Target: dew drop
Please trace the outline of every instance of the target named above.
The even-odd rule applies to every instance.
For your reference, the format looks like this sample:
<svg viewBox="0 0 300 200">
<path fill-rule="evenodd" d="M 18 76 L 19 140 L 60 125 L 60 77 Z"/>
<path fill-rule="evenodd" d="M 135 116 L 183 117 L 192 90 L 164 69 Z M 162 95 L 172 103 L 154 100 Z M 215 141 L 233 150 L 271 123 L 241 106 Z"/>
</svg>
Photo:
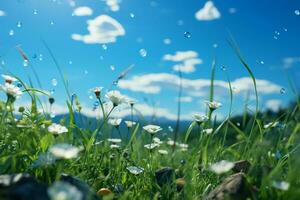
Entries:
<svg viewBox="0 0 300 200">
<path fill-rule="evenodd" d="M 28 60 L 24 60 L 23 62 L 23 66 L 26 67 L 28 67 L 29 63 Z"/>
<path fill-rule="evenodd" d="M 10 30 L 9 33 L 10 36 L 13 36 L 14 34 L 14 30 Z"/>
<path fill-rule="evenodd" d="M 300 15 L 300 11 L 299 10 L 295 10 L 295 15 L 299 16 Z"/>
<path fill-rule="evenodd" d="M 146 57 L 147 55 L 147 51 L 144 49 L 140 49 L 139 52 L 142 57 Z"/>
<path fill-rule="evenodd" d="M 16 28 L 21 28 L 22 26 L 22 22 L 18 21 L 16 26 L 18 27 Z"/>
<path fill-rule="evenodd" d="M 280 91 L 281 94 L 285 94 L 286 93 L 286 89 L 285 88 L 281 88 Z"/>
<path fill-rule="evenodd" d="M 184 31 L 184 37 L 187 38 L 191 38 L 191 33 L 186 31 L 185 33 Z"/>
<path fill-rule="evenodd" d="M 117 86 L 118 85 L 118 81 L 114 81 L 113 84 L 113 85 Z"/>
<path fill-rule="evenodd" d="M 56 79 L 54 77 L 51 81 L 52 86 L 55 86 L 53 87 L 57 86 L 58 83 Z"/>
</svg>

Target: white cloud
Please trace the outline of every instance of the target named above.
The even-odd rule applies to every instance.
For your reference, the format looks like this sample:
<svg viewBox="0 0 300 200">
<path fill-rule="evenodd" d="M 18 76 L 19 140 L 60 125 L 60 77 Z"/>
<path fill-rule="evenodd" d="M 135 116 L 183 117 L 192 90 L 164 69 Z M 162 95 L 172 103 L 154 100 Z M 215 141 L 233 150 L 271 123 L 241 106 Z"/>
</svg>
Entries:
<svg viewBox="0 0 300 200">
<path fill-rule="evenodd" d="M 193 98 L 190 96 L 184 96 L 182 97 L 178 98 L 180 99 L 176 98 L 176 101 L 179 101 L 184 103 L 188 103 L 193 101 Z"/>
<path fill-rule="evenodd" d="M 300 64 L 300 57 L 286 57 L 288 58 L 284 58 L 283 61 L 284 68 L 286 69 L 290 68 L 294 65 L 298 63 Z"/>
<path fill-rule="evenodd" d="M 6 16 L 6 12 L 2 10 L 0 10 L 0 18 L 2 16 Z"/>
<path fill-rule="evenodd" d="M 85 7 L 79 7 L 75 9 L 74 8 L 73 15 L 76 16 L 89 16 L 93 14 L 93 10 L 89 7 L 83 6 Z"/>
<path fill-rule="evenodd" d="M 271 110 L 275 112 L 277 112 L 282 106 L 282 102 L 280 100 L 274 99 L 270 99 L 272 100 L 268 100 L 265 104 L 266 108 Z"/>
<path fill-rule="evenodd" d="M 120 0 L 105 0 L 106 4 L 110 9 L 111 11 L 116 12 L 120 10 L 119 1 Z"/>
<path fill-rule="evenodd" d="M 116 42 L 117 38 L 117 37 L 125 35 L 125 31 L 123 27 L 118 21 L 107 15 L 101 15 L 92 20 L 87 21 L 89 34 L 86 35 L 74 34 L 71 36 L 73 40 L 82 41 L 85 43 L 90 44 L 103 44 Z"/>
<path fill-rule="evenodd" d="M 178 51 L 174 54 L 176 55 L 167 54 L 163 56 L 163 60 L 177 62 L 181 62 L 181 63 L 174 65 L 173 68 L 174 71 L 180 71 L 187 74 L 196 71 L 196 67 L 195 66 L 199 64 L 201 64 L 204 62 L 199 58 L 198 57 L 198 53 L 194 51 Z"/>
<path fill-rule="evenodd" d="M 221 17 L 221 14 L 217 8 L 215 7 L 213 2 L 211 1 L 207 1 L 204 6 L 204 7 L 199 10 L 195 15 L 196 19 L 202 21 L 208 21 L 217 19 Z"/>
<path fill-rule="evenodd" d="M 149 74 L 134 76 L 130 79 L 124 80 L 120 80 L 119 85 L 120 88 L 127 89 L 136 92 L 140 92 L 148 94 L 157 94 L 161 92 L 163 88 L 166 89 L 177 90 L 180 82 L 179 76 L 173 74 L 165 73 L 153 73 Z M 182 83 L 183 91 L 190 96 L 194 96 L 197 97 L 202 96 L 204 97 L 208 95 L 209 91 L 210 83 L 210 79 L 187 79 L 183 78 Z M 272 94 L 275 93 L 279 93 L 281 86 L 267 80 L 261 79 L 256 79 L 258 92 L 262 95 Z M 243 77 L 232 81 L 232 85 L 235 89 L 237 93 L 246 93 L 254 90 L 253 86 L 252 79 L 248 77 Z M 228 82 L 221 80 L 214 80 L 215 92 L 219 94 L 228 94 Z"/>
</svg>

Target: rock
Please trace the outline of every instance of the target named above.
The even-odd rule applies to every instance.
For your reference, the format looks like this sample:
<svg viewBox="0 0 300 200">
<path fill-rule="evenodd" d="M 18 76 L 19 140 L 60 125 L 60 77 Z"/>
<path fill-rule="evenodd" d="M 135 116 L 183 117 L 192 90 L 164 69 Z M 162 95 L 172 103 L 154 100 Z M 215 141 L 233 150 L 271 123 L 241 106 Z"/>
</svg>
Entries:
<svg viewBox="0 0 300 200">
<path fill-rule="evenodd" d="M 232 169 L 235 173 L 242 172 L 247 172 L 251 166 L 250 162 L 249 162 L 246 160 L 242 160 L 238 161 L 234 163 L 234 167 Z"/>
<path fill-rule="evenodd" d="M 157 170 L 155 173 L 156 180 L 159 186 L 160 184 L 161 188 L 163 185 L 171 184 L 173 182 L 175 173 L 174 169 L 170 167 L 164 167 L 164 168 Z"/>
<path fill-rule="evenodd" d="M 13 200 L 19 199 L 22 200 L 49 200 L 49 198 L 47 194 L 47 185 L 42 183 L 37 182 L 35 179 L 28 174 L 13 174 L 11 175 L 1 175 L 0 178 L 0 199 Z"/>
<path fill-rule="evenodd" d="M 98 200 L 100 199 L 95 192 L 91 190 L 88 184 L 84 182 L 79 179 L 73 177 L 65 174 L 62 174 L 60 180 L 65 182 L 69 183 L 77 188 L 83 195 L 83 200 Z"/>
<path fill-rule="evenodd" d="M 245 200 L 252 197 L 254 192 L 251 187 L 247 181 L 247 180 L 244 173 L 239 173 L 232 175 L 224 180 L 223 182 L 212 191 L 208 194 L 209 195 L 203 199 L 207 200 Z"/>
</svg>

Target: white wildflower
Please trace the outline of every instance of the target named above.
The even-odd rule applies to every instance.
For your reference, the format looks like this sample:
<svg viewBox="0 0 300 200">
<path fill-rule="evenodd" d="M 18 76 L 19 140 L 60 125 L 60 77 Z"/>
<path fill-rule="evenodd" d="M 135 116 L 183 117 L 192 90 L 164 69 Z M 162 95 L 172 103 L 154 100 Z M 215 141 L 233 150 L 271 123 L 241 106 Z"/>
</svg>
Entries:
<svg viewBox="0 0 300 200">
<path fill-rule="evenodd" d="M 153 148 L 159 147 L 159 144 L 153 143 L 149 144 L 144 145 L 144 147 L 150 150 L 155 149 Z"/>
<path fill-rule="evenodd" d="M 207 129 L 203 129 L 202 133 L 203 132 L 205 134 L 211 134 L 213 131 L 213 129 L 211 128 Z"/>
<path fill-rule="evenodd" d="M 69 144 L 63 143 L 59 144 L 56 144 L 49 149 L 50 153 L 51 153 L 56 157 L 60 159 L 70 159 L 75 158 L 77 157 L 79 152 L 80 152 L 80 149 L 76 147 Z"/>
<path fill-rule="evenodd" d="M 208 109 L 215 110 L 221 107 L 223 105 L 219 102 L 213 101 L 212 102 L 208 101 L 205 101 L 205 104 L 210 108 Z"/>
<path fill-rule="evenodd" d="M 203 123 L 204 122 L 208 121 L 209 118 L 205 115 L 195 114 L 194 116 L 194 120 L 199 124 Z"/>
<path fill-rule="evenodd" d="M 112 102 L 114 106 L 118 106 L 120 104 L 124 102 L 124 98 L 123 94 L 122 96 L 120 92 L 116 90 L 111 90 L 113 91 L 109 91 L 106 96 L 108 97 L 111 102 Z"/>
<path fill-rule="evenodd" d="M 54 123 L 52 124 L 48 127 L 48 130 L 49 132 L 55 134 L 53 135 L 58 135 L 68 132 L 68 129 L 66 127 L 59 124 Z"/>
<path fill-rule="evenodd" d="M 281 190 L 287 191 L 289 188 L 290 184 L 288 182 L 282 181 L 274 181 L 272 184 L 273 187 Z"/>
<path fill-rule="evenodd" d="M 9 83 L 5 83 L 4 85 L 0 85 L 0 89 L 9 95 L 13 96 L 15 98 L 19 98 L 22 94 L 22 92 L 20 88 L 14 85 Z"/>
<path fill-rule="evenodd" d="M 279 122 L 277 121 L 275 122 L 271 122 L 265 125 L 264 126 L 265 129 L 277 127 L 279 124 Z"/>
<path fill-rule="evenodd" d="M 162 144 L 163 143 L 158 137 L 154 137 L 153 140 L 154 143 L 158 144 Z"/>
<path fill-rule="evenodd" d="M 126 168 L 131 174 L 137 175 L 143 173 L 144 169 L 144 168 L 134 166 L 130 166 Z"/>
<path fill-rule="evenodd" d="M 162 130 L 163 129 L 159 126 L 155 125 L 146 125 L 148 126 L 144 126 L 143 129 L 147 132 L 153 135 L 158 132 Z"/>
<path fill-rule="evenodd" d="M 17 81 L 17 79 L 11 76 L 2 74 L 2 76 L 4 79 L 6 83 L 10 84 L 16 81 Z"/>
<path fill-rule="evenodd" d="M 115 144 L 117 143 L 121 143 L 123 141 L 121 139 L 117 138 L 110 138 L 106 140 L 109 140 L 107 141 Z"/>
<path fill-rule="evenodd" d="M 69 183 L 60 181 L 56 181 L 51 187 L 49 187 L 47 191 L 49 196 L 51 200 L 82 200 L 83 198 L 83 196 L 81 192 L 74 186 Z"/>
<path fill-rule="evenodd" d="M 113 126 L 118 127 L 119 127 L 122 121 L 122 119 L 120 118 L 112 118 L 108 120 L 108 123 Z"/>
<path fill-rule="evenodd" d="M 136 125 L 136 122 L 132 121 L 125 121 L 125 123 L 127 127 L 127 128 L 131 128 Z"/>
<path fill-rule="evenodd" d="M 224 160 L 220 161 L 211 165 L 210 168 L 210 170 L 217 174 L 220 174 L 225 173 L 229 171 L 234 167 L 234 163 Z"/>
<path fill-rule="evenodd" d="M 160 149 L 159 151 L 158 149 L 158 153 L 163 155 L 167 155 L 169 153 L 167 152 L 169 151 Z"/>
</svg>

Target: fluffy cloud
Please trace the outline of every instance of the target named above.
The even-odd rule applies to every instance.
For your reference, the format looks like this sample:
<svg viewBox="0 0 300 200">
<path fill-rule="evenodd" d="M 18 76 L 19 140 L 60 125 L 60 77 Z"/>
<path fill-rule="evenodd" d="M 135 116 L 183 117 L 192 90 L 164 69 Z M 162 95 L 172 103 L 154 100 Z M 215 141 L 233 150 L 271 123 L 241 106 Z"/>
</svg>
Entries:
<svg viewBox="0 0 300 200">
<path fill-rule="evenodd" d="M 173 66 L 173 70 L 178 71 L 180 71 L 187 74 L 196 71 L 196 67 L 195 66 L 199 64 L 201 64 L 204 62 L 199 58 L 198 57 L 198 53 L 194 51 L 178 51 L 174 55 L 168 54 L 166 54 L 163 58 L 163 60 L 168 61 L 176 62 L 180 62 L 180 63 Z"/>
<path fill-rule="evenodd" d="M 0 18 L 2 16 L 6 16 L 6 12 L 2 10 L 0 10 Z"/>
<path fill-rule="evenodd" d="M 119 85 L 120 88 L 127 89 L 136 92 L 140 92 L 148 94 L 156 94 L 160 93 L 163 88 L 173 90 L 177 90 L 180 82 L 179 76 L 173 74 L 165 73 L 153 73 L 149 74 L 134 76 L 128 80 L 120 80 Z M 197 97 L 202 96 L 204 97 L 208 95 L 210 84 L 210 79 L 188 79 L 182 78 L 182 85 L 184 92 L 190 96 L 194 96 Z M 257 87 L 259 94 L 264 95 L 276 93 L 279 93 L 281 86 L 278 85 L 267 80 L 257 79 Z M 253 90 L 253 84 L 251 78 L 247 77 L 243 77 L 232 81 L 232 85 L 234 88 L 236 93 L 245 93 Z M 228 94 L 228 82 L 221 80 L 215 80 L 215 92 L 219 94 Z"/>
<path fill-rule="evenodd" d="M 120 0 L 105 0 L 106 4 L 110 9 L 111 11 L 116 12 L 120 10 L 119 1 Z"/>
<path fill-rule="evenodd" d="M 93 10 L 89 7 L 79 7 L 75 9 L 74 8 L 73 15 L 76 16 L 89 16 L 93 14 Z"/>
<path fill-rule="evenodd" d="M 76 34 L 72 34 L 72 39 L 77 41 L 81 41 L 88 44 L 103 44 L 116 42 L 117 38 L 117 37 L 125 35 L 125 31 L 123 27 L 118 21 L 107 15 L 101 15 L 92 20 L 87 21 L 89 34 L 85 35 Z"/>
<path fill-rule="evenodd" d="M 282 106 L 282 102 L 279 100 L 275 99 L 271 99 L 271 100 L 266 101 L 265 106 L 266 108 L 271 110 L 275 112 L 277 112 Z"/>
<path fill-rule="evenodd" d="M 288 58 L 284 58 L 283 61 L 284 68 L 288 69 L 289 68 L 290 68 L 294 65 L 298 63 L 300 63 L 300 57 L 286 57 Z"/>
<path fill-rule="evenodd" d="M 217 19 L 221 17 L 221 15 L 218 9 L 215 7 L 213 2 L 211 1 L 207 1 L 204 6 L 204 7 L 199 10 L 195 15 L 196 19 L 202 21 L 208 21 Z"/>
</svg>

